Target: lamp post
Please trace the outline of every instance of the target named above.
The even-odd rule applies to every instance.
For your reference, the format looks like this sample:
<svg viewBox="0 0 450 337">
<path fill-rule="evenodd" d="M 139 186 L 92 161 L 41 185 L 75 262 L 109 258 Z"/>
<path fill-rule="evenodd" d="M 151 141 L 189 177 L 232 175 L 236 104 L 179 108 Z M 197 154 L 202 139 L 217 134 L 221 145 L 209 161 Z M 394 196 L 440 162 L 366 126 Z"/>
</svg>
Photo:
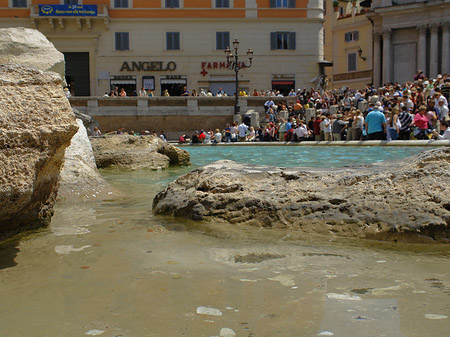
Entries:
<svg viewBox="0 0 450 337">
<path fill-rule="evenodd" d="M 240 113 L 239 98 L 239 79 L 238 75 L 240 69 L 247 68 L 251 67 L 253 55 L 253 51 L 249 48 L 247 52 L 247 55 L 249 59 L 249 64 L 245 64 L 244 62 L 239 62 L 238 50 L 239 46 L 239 42 L 236 38 L 233 42 L 234 56 L 228 45 L 224 52 L 227 60 L 227 68 L 235 71 L 235 87 L 236 85 L 235 101 L 234 114 L 237 115 Z"/>
</svg>

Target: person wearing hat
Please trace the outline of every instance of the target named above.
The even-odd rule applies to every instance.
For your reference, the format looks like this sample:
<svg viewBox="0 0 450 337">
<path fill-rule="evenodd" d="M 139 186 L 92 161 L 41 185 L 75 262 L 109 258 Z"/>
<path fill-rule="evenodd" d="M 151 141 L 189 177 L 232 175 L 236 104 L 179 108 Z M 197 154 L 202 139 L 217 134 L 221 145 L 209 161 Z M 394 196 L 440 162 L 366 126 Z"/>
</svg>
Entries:
<svg viewBox="0 0 450 337">
<path fill-rule="evenodd" d="M 365 119 L 365 126 L 368 136 L 368 140 L 386 140 L 386 120 L 385 116 L 382 111 L 381 102 L 376 102 L 374 110 L 368 113 Z"/>
<path fill-rule="evenodd" d="M 332 125 L 332 135 L 333 141 L 341 141 L 342 139 L 341 135 L 342 131 L 346 128 L 349 122 L 348 121 L 344 121 L 342 120 L 343 116 L 342 114 L 337 114 L 336 119 Z"/>
</svg>

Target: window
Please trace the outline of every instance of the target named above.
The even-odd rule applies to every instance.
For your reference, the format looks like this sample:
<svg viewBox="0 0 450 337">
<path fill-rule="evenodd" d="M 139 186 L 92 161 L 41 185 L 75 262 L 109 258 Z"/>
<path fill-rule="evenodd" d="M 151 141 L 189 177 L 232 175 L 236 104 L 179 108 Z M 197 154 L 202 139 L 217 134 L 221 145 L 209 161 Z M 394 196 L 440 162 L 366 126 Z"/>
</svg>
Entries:
<svg viewBox="0 0 450 337">
<path fill-rule="evenodd" d="M 166 50 L 180 50 L 180 33 L 178 32 L 167 32 L 166 35 Z"/>
<path fill-rule="evenodd" d="M 357 41 L 359 38 L 359 32 L 357 31 L 351 31 L 353 32 L 349 32 L 345 33 L 345 42 Z"/>
<path fill-rule="evenodd" d="M 165 0 L 165 8 L 180 8 L 179 0 Z"/>
<path fill-rule="evenodd" d="M 78 5 L 79 3 L 79 1 L 77 0 L 64 0 L 64 4 L 67 5 Z"/>
<path fill-rule="evenodd" d="M 127 32 L 116 32 L 115 35 L 115 50 L 122 51 L 131 49 L 129 47 L 129 33 Z"/>
<path fill-rule="evenodd" d="M 129 7 L 128 0 L 114 0 L 114 8 L 127 8 Z"/>
<path fill-rule="evenodd" d="M 294 0 L 270 0 L 270 7 L 273 8 L 295 8 L 296 6 L 296 1 Z"/>
<path fill-rule="evenodd" d="M 228 0 L 215 0 L 215 8 L 230 8 L 230 1 Z"/>
<path fill-rule="evenodd" d="M 13 0 L 12 3 L 12 7 L 19 8 L 23 7 L 27 7 L 27 0 Z"/>
<path fill-rule="evenodd" d="M 349 53 L 348 56 L 348 71 L 356 71 L 356 53 Z"/>
<path fill-rule="evenodd" d="M 228 32 L 216 32 L 216 50 L 226 50 L 226 48 L 230 46 L 230 33 Z"/>
<path fill-rule="evenodd" d="M 296 33 L 294 32 L 271 32 L 271 49 L 274 50 L 281 50 L 285 49 L 294 50 L 296 49 Z"/>
</svg>

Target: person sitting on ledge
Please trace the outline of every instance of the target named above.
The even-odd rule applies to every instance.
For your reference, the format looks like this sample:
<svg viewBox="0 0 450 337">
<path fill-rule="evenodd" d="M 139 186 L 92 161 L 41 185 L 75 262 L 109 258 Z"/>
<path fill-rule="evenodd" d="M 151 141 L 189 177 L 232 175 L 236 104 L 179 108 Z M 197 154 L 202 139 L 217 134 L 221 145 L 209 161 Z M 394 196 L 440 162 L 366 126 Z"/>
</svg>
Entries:
<svg viewBox="0 0 450 337">
<path fill-rule="evenodd" d="M 433 130 L 432 134 L 439 140 L 450 140 L 450 122 L 448 121 L 442 121 L 441 124 L 441 126 L 445 127 L 446 129 L 443 134 L 444 135 L 440 135 L 436 130 Z"/>
<path fill-rule="evenodd" d="M 195 131 L 192 137 L 192 142 L 193 144 L 197 144 L 201 142 L 200 141 L 198 135 L 199 135 L 198 131 Z"/>
<path fill-rule="evenodd" d="M 215 131 L 214 135 L 212 139 L 213 139 L 213 143 L 220 143 L 222 140 L 222 134 L 221 134 L 219 129 L 215 129 Z"/>
</svg>

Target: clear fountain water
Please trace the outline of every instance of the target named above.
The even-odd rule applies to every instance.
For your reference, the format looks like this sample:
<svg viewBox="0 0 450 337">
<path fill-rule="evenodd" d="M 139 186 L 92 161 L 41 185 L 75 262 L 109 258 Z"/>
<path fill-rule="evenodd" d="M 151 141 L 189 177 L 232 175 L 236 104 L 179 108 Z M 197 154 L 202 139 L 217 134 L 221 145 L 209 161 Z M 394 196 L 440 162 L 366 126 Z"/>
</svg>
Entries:
<svg viewBox="0 0 450 337">
<path fill-rule="evenodd" d="M 448 246 L 395 244 L 299 234 L 295 232 L 233 226 L 221 223 L 196 223 L 152 216 L 151 210 L 152 198 L 172 180 L 193 168 L 181 168 L 162 171 L 123 172 L 107 170 L 101 172 L 110 183 L 122 192 L 123 196 L 111 201 L 93 201 L 82 203 L 58 202 L 50 227 L 20 240 L 1 244 L 0 249 L 0 336 L 62 336 L 66 337 L 91 335 L 132 337 L 163 336 L 347 336 L 418 336 L 447 336 L 450 328 L 450 250 Z M 221 158 L 240 160 L 260 158 L 268 165 L 296 158 L 303 163 L 308 156 L 290 147 L 284 150 L 269 147 L 261 154 L 254 148 L 223 148 L 221 155 L 215 148 L 188 148 L 192 155 L 193 167 Z M 374 156 L 395 159 L 421 149 L 397 149 L 377 148 L 383 150 Z M 339 149 L 327 158 L 344 158 L 344 166 L 359 149 Z M 309 151 L 323 160 L 326 154 L 315 148 Z"/>
</svg>

